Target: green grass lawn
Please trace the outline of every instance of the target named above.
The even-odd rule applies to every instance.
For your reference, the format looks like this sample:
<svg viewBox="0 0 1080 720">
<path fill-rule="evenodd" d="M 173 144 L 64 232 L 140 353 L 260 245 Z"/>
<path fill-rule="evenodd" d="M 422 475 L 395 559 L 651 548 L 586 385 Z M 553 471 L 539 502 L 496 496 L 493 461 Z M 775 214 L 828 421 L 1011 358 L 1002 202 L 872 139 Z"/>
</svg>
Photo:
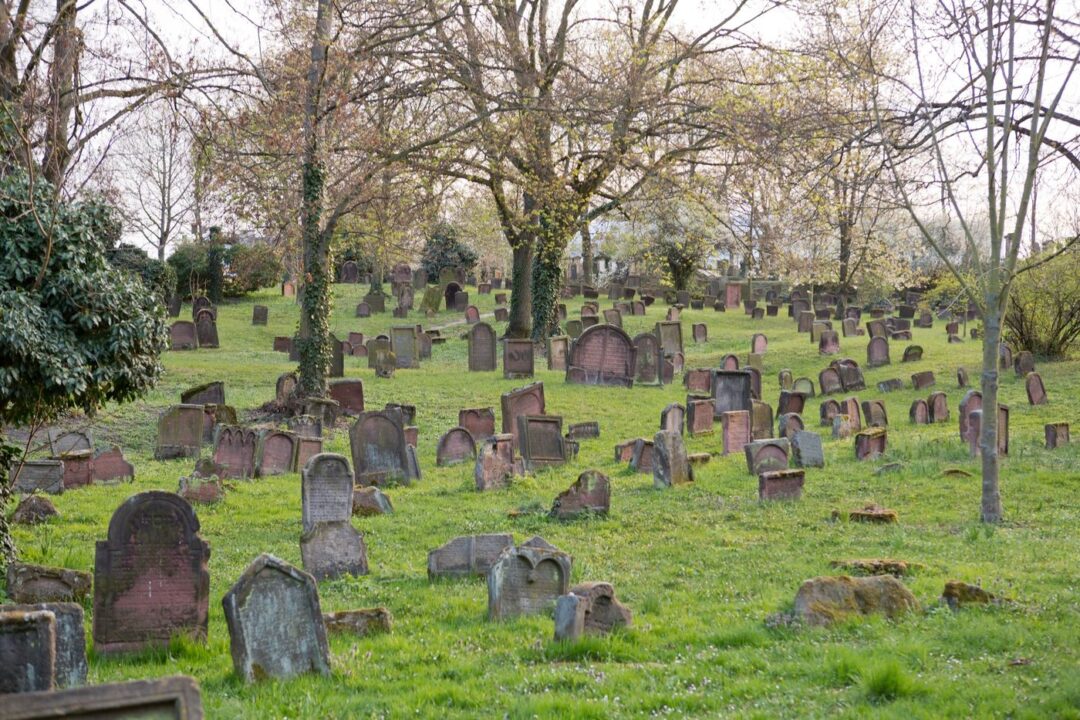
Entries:
<svg viewBox="0 0 1080 720">
<path fill-rule="evenodd" d="M 436 468 L 435 445 L 463 407 L 498 406 L 500 393 L 524 384 L 493 373 L 467 373 L 464 325 L 443 331 L 450 337 L 419 370 L 399 370 L 392 379 L 377 379 L 362 358 L 346 358 L 346 376 L 363 378 L 369 408 L 396 401 L 416 405 L 422 480 L 390 490 L 395 514 L 353 521 L 365 536 L 371 575 L 321 583 L 323 611 L 383 605 L 395 616 L 393 634 L 364 638 L 331 636 L 333 675 L 245 685 L 233 675 L 221 598 L 251 560 L 266 551 L 300 566 L 300 491 L 298 474 L 238 483 L 221 504 L 196 509 L 212 553 L 209 643 L 175 642 L 168 651 L 118 658 L 90 657 L 90 680 L 95 683 L 185 673 L 198 677 L 209 717 L 600 717 L 649 715 L 764 717 L 856 716 L 925 717 L 1080 717 L 1080 443 L 1051 452 L 1043 448 L 1043 424 L 1063 420 L 1080 430 L 1080 361 L 1039 364 L 1051 400 L 1047 406 L 1029 407 L 1021 378 L 1002 373 L 1002 401 L 1012 407 L 1010 455 L 1001 468 L 1005 523 L 992 528 L 978 523 L 980 471 L 957 434 L 956 368 L 963 364 L 977 383 L 980 343 L 949 344 L 941 321 L 913 335 L 926 351 L 918 363 L 899 364 L 905 343 L 892 343 L 893 365 L 865 371 L 868 388 L 859 398 L 885 398 L 891 422 L 888 453 L 875 462 L 856 462 L 852 439 L 834 441 L 817 423 L 819 398 L 807 402 L 807 429 L 823 430 L 827 467 L 808 470 L 801 502 L 761 505 L 742 456 L 720 457 L 721 435 L 687 439 L 688 451 L 717 453 L 692 485 L 656 491 L 650 475 L 633 474 L 612 458 L 616 442 L 656 433 L 664 406 L 686 400 L 683 386 L 607 388 L 566 385 L 561 374 L 537 368 L 536 379 L 544 381 L 548 412 L 571 422 L 599 420 L 602 437 L 582 442 L 580 456 L 569 465 L 517 479 L 507 491 L 476 493 L 470 464 Z M 221 379 L 240 417 L 274 397 L 275 379 L 295 366 L 271 348 L 274 335 L 293 335 L 299 313 L 293 301 L 270 292 L 219 308 L 220 349 L 166 353 L 166 374 L 156 390 L 139 402 L 107 409 L 92 423 L 97 442 L 118 442 L 137 469 L 135 484 L 75 490 L 54 498 L 62 517 L 15 534 L 23 560 L 92 571 L 95 541 L 104 539 L 111 514 L 129 494 L 156 488 L 174 491 L 192 461 L 153 461 L 156 415 L 190 385 Z M 537 533 L 574 556 L 572 582 L 606 579 L 635 614 L 633 630 L 572 645 L 554 644 L 549 616 L 489 623 L 484 580 L 428 583 L 426 553 L 456 535 L 511 531 L 519 543 Z M 832 572 L 830 560 L 884 556 L 923 564 L 906 582 L 926 609 L 894 623 L 876 618 L 822 629 L 766 628 L 766 616 L 789 608 L 801 581 Z M 683 312 L 688 367 L 712 367 L 729 351 L 745 359 L 753 332 L 769 335 L 762 394 L 775 409 L 781 368 L 814 378 L 827 362 L 787 316 L 754 321 L 741 313 L 708 310 Z M 613 484 L 610 516 L 563 524 L 545 516 L 553 498 L 589 467 L 606 472 Z M 908 407 L 931 391 L 878 394 L 877 381 L 932 369 L 949 398 L 950 422 L 929 427 L 908 424 Z M 389 313 L 365 320 L 352 317 L 366 286 L 337 286 L 332 330 L 343 339 L 351 329 L 372 336 L 397 323 Z M 950 578 L 974 583 L 1017 601 L 1010 605 L 953 612 L 937 607 L 937 596 Z M 900 512 L 897 526 L 877 526 L 830 521 L 832 509 L 850 510 L 873 501 Z M 630 335 L 650 329 L 667 311 L 661 303 L 623 322 Z M 867 338 L 841 338 L 842 354 L 864 363 Z M 343 424 L 329 435 L 324 450 L 350 455 Z M 709 342 L 693 345 L 689 325 L 703 320 L 709 325 Z M 250 325 L 254 303 L 270 305 L 269 326 Z M 433 327 L 458 320 L 461 314 L 442 312 L 436 319 L 409 320 Z M 491 313 L 494 297 L 469 290 L 483 313 Z M 877 474 L 876 467 L 899 462 L 901 470 Z M 576 318 L 581 298 L 569 303 Z M 953 467 L 971 475 L 942 474 Z"/>
</svg>

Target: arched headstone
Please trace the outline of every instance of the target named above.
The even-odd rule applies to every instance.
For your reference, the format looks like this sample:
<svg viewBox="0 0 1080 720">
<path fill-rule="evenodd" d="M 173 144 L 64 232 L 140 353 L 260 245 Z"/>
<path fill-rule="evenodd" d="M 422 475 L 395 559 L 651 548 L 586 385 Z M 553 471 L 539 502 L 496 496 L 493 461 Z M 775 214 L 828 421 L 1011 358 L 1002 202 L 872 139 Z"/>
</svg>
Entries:
<svg viewBox="0 0 1080 720">
<path fill-rule="evenodd" d="M 633 341 L 621 328 L 611 325 L 597 325 L 587 329 L 572 344 L 567 362 L 566 379 L 567 383 L 632 387 L 635 376 L 635 363 L 636 351 Z"/>
<path fill-rule="evenodd" d="M 454 427 L 441 437 L 438 443 L 436 457 L 436 465 L 441 466 L 452 465 L 462 462 L 475 460 L 476 455 L 476 447 L 474 439 L 469 430 L 463 427 Z"/>
</svg>

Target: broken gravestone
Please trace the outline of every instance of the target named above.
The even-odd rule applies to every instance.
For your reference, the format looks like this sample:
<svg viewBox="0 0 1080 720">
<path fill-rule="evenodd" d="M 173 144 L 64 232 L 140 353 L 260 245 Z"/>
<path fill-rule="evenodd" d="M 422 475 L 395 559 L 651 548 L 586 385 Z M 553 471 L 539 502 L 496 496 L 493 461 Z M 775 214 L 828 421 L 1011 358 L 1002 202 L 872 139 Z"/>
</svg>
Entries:
<svg viewBox="0 0 1080 720">
<path fill-rule="evenodd" d="M 555 499 L 550 515 L 557 519 L 564 520 L 574 518 L 584 514 L 597 514 L 606 515 L 610 507 L 610 482 L 607 476 L 595 470 L 590 470 L 581 474 L 573 485 Z"/>
</svg>

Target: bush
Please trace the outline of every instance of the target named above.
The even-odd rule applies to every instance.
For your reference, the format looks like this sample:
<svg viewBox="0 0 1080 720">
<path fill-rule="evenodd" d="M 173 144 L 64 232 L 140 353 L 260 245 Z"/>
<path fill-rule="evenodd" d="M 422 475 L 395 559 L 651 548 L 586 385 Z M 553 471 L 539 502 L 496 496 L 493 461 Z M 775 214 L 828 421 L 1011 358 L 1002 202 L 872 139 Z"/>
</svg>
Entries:
<svg viewBox="0 0 1080 720">
<path fill-rule="evenodd" d="M 1074 246 L 1057 257 L 1052 257 L 1055 249 L 1048 249 L 1044 254 L 1027 260 L 1029 264 L 1043 262 L 1031 270 L 1020 274 L 1014 280 L 1004 320 L 1006 339 L 1018 349 L 1026 349 L 1044 358 L 1062 358 L 1075 346 L 1080 335 L 1080 246 Z"/>
<path fill-rule="evenodd" d="M 228 267 L 224 291 L 227 296 L 238 296 L 258 290 L 262 288 L 276 285 L 282 280 L 283 266 L 270 247 L 263 245 L 252 246 L 234 245 L 227 251 L 226 260 Z"/>
<path fill-rule="evenodd" d="M 146 252 L 135 246 L 128 244 L 121 244 L 107 252 L 108 260 L 113 267 L 131 274 L 140 278 L 146 288 L 151 291 L 163 305 L 175 293 L 177 282 L 177 275 L 172 266 L 165 262 L 149 257 Z"/>
<path fill-rule="evenodd" d="M 175 247 L 167 262 L 174 270 L 176 278 L 176 294 L 182 298 L 188 298 L 202 294 L 205 290 L 207 279 L 207 246 L 201 243 L 187 242 Z"/>
<path fill-rule="evenodd" d="M 431 235 L 425 244 L 422 260 L 422 264 L 429 278 L 436 279 L 443 268 L 462 268 L 468 272 L 474 268 L 478 259 L 477 253 L 471 248 L 459 241 L 456 229 L 447 222 L 439 222 L 433 229 Z"/>
</svg>

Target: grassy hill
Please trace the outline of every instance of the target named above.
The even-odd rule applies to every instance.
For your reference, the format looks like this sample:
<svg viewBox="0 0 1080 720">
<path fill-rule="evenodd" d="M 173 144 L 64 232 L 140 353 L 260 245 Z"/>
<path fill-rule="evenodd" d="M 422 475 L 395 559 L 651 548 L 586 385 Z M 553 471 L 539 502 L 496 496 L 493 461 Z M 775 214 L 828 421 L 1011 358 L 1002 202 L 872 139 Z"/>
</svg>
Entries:
<svg viewBox="0 0 1080 720">
<path fill-rule="evenodd" d="M 1039 364 L 1051 403 L 1029 407 L 1021 377 L 1002 373 L 1002 401 L 1011 407 L 1011 445 L 1001 473 L 1006 522 L 993 528 L 978 523 L 980 471 L 957 434 L 956 367 L 964 365 L 977 384 L 980 343 L 949 344 L 941 321 L 931 329 L 914 329 L 914 342 L 925 348 L 922 362 L 900 364 L 904 343 L 892 343 L 893 365 L 864 370 L 868 387 L 859 398 L 884 398 L 891 423 L 887 455 L 872 462 L 856 462 L 851 439 L 835 440 L 817 424 L 819 397 L 808 402 L 804 420 L 825 437 L 826 468 L 808 470 L 802 501 L 761 505 L 743 456 L 720 457 L 721 435 L 687 439 L 688 451 L 717 453 L 692 486 L 656 491 L 651 479 L 614 462 L 612 447 L 620 441 L 655 434 L 665 405 L 686 400 L 683 385 L 621 389 L 567 385 L 539 361 L 536 379 L 545 383 L 548 412 L 571 422 L 599 420 L 602 437 L 582 442 L 580 456 L 569 465 L 517 479 L 509 490 L 477 494 L 470 464 L 436 468 L 435 444 L 464 407 L 499 406 L 500 393 L 524 384 L 493 373 L 467 373 L 463 326 L 444 330 L 450 337 L 419 370 L 399 370 L 392 379 L 378 379 L 361 358 L 346 358 L 346 376 L 363 378 L 369 408 L 396 401 L 416 405 L 422 480 L 390 490 L 395 514 L 353 521 L 366 537 L 371 575 L 321 583 L 323 611 L 385 605 L 394 615 L 393 634 L 364 639 L 331 636 L 333 675 L 246 686 L 233 675 L 221 598 L 251 560 L 266 551 L 300 566 L 300 488 L 297 474 L 237 483 L 221 504 L 196 509 L 212 553 L 209 643 L 204 646 L 177 639 L 169 650 L 119 658 L 91 657 L 92 683 L 186 673 L 199 678 L 209 717 L 604 717 L 637 715 L 775 717 L 848 716 L 935 717 L 1080 717 L 1080 533 L 1080 443 L 1050 452 L 1043 447 L 1043 424 L 1066 420 L 1080 433 L 1080 361 Z M 148 489 L 174 490 L 192 461 L 153 461 L 156 415 L 190 385 L 224 379 L 227 400 L 242 417 L 274 396 L 275 378 L 295 365 L 271 349 L 273 336 L 293 334 L 299 314 L 293 301 L 270 292 L 219 308 L 220 349 L 165 354 L 166 375 L 156 390 L 139 403 L 109 408 L 91 423 L 98 443 L 119 443 L 138 472 L 134 484 L 74 490 L 53 498 L 62 515 L 46 525 L 15 532 L 24 560 L 92 571 L 95 540 L 104 539 L 111 514 L 127 496 Z M 632 631 L 570 645 L 554 644 L 550 617 L 527 618 L 495 624 L 486 619 L 486 586 L 482 580 L 428 583 L 426 553 L 454 536 L 509 531 L 520 542 L 537 533 L 574 556 L 572 581 L 608 580 L 635 614 Z M 830 560 L 892 557 L 922 565 L 906 582 L 927 610 L 895 622 L 875 619 L 813 629 L 765 626 L 767 615 L 788 609 L 802 580 L 834 572 Z M 754 321 L 741 313 L 709 310 L 683 312 L 688 367 L 713 367 L 729 351 L 745 358 L 754 331 L 768 335 L 762 398 L 776 408 L 780 369 L 814 378 L 827 362 L 787 316 Z M 608 518 L 564 523 L 546 517 L 553 498 L 590 467 L 612 477 L 612 508 Z M 930 391 L 911 391 L 910 374 L 933 369 L 953 415 L 948 424 L 909 425 L 908 406 Z M 372 336 L 398 323 L 388 313 L 367 320 L 352 317 L 366 287 L 338 285 L 331 329 L 343 339 L 351 329 Z M 976 583 L 1016 603 L 953 613 L 935 602 L 950 579 Z M 855 509 L 871 501 L 899 511 L 900 523 L 887 527 L 832 521 L 831 511 Z M 631 337 L 664 318 L 663 303 L 623 322 Z M 865 364 L 866 338 L 841 338 L 842 354 Z M 330 433 L 324 450 L 349 455 L 345 424 Z M 250 325 L 254 303 L 270 305 L 268 326 Z M 902 377 L 908 389 L 880 395 L 877 381 Z M 690 324 L 708 322 L 709 342 L 692 344 Z M 431 321 L 413 313 L 427 327 L 459 321 L 460 314 L 443 312 Z M 494 297 L 469 290 L 483 313 L 491 313 Z M 581 298 L 568 303 L 576 318 Z M 875 473 L 892 462 L 900 469 Z"/>
</svg>

